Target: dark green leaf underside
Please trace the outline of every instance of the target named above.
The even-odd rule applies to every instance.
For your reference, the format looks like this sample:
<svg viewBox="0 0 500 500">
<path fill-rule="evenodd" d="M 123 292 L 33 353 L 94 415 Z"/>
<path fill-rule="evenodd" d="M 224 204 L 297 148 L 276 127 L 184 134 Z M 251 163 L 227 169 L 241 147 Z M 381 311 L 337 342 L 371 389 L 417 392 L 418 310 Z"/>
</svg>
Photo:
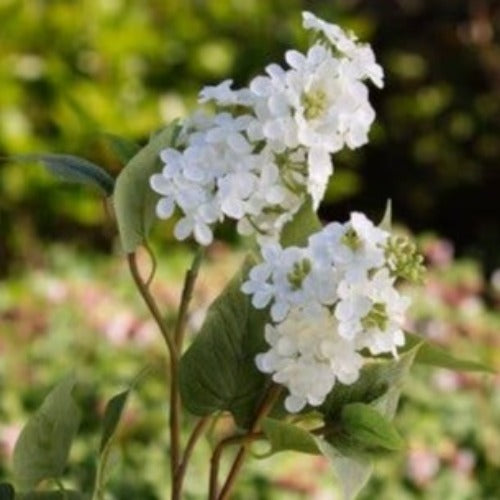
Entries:
<svg viewBox="0 0 500 500">
<path fill-rule="evenodd" d="M 106 196 L 110 196 L 113 192 L 115 181 L 103 168 L 85 159 L 76 156 L 63 154 L 26 154 L 13 157 L 14 160 L 20 162 L 41 162 L 51 174 L 64 181 L 72 183 L 82 184 L 96 188 Z"/>
</svg>

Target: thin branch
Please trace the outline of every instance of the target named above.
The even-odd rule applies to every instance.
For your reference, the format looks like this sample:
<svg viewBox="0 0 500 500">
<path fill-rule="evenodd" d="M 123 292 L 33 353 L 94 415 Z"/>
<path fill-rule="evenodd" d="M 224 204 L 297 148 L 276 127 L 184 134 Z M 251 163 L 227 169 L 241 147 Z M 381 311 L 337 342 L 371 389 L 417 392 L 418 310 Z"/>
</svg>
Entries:
<svg viewBox="0 0 500 500">
<path fill-rule="evenodd" d="M 265 433 L 261 431 L 257 432 L 243 434 L 231 436 L 220 441 L 214 450 L 211 459 L 209 500 L 217 500 L 217 480 L 221 456 L 226 447 L 234 445 L 243 445 L 247 446 L 256 441 L 268 439 Z M 331 430 L 328 426 L 322 426 L 306 431 L 311 434 L 321 436 L 327 433 Z"/>
<path fill-rule="evenodd" d="M 209 493 L 209 500 L 217 500 L 218 476 L 221 456 L 226 447 L 233 445 L 240 445 L 244 443 L 250 443 L 256 440 L 265 438 L 264 433 L 247 433 L 247 434 L 231 436 L 220 441 L 214 450 L 211 459 Z"/>
<path fill-rule="evenodd" d="M 176 478 L 176 482 L 179 490 L 182 490 L 182 486 L 187 467 L 188 464 L 196 444 L 210 422 L 212 418 L 208 417 L 204 417 L 199 420 L 197 424 L 194 428 L 189 438 L 180 464 L 177 471 Z"/>
<path fill-rule="evenodd" d="M 248 445 L 256 434 L 262 420 L 270 411 L 281 393 L 281 386 L 276 385 L 272 385 L 263 400 L 257 411 L 249 431 L 246 435 L 228 438 L 220 443 L 216 448 L 212 457 L 211 465 L 210 484 L 210 500 L 224 500 L 228 498 L 240 471 L 247 453 Z M 242 438 L 240 449 L 234 460 L 226 480 L 218 497 L 217 495 L 217 479 L 220 459 L 223 449 L 230 444 L 237 444 Z"/>
<path fill-rule="evenodd" d="M 176 326 L 174 336 L 177 348 L 181 353 L 184 341 L 188 312 L 188 308 L 192 297 L 196 280 L 203 256 L 203 249 L 200 247 L 196 253 L 190 268 L 186 273 L 184 283 Z"/>
<path fill-rule="evenodd" d="M 150 258 L 151 262 L 151 269 L 150 274 L 148 278 L 145 283 L 146 287 L 149 288 L 153 280 L 156 273 L 157 267 L 157 261 L 155 256 L 154 253 L 149 245 L 148 245 L 145 241 L 143 245 L 146 250 Z"/>
<path fill-rule="evenodd" d="M 171 357 L 177 361 L 178 355 L 174 340 L 166 327 L 161 314 L 155 301 L 148 289 L 140 274 L 137 263 L 137 258 L 135 253 L 129 253 L 127 256 L 129 266 L 132 276 L 141 295 L 159 328 L 163 338 L 166 344 Z"/>
<path fill-rule="evenodd" d="M 175 481 L 176 472 L 179 464 L 180 448 L 180 403 L 178 373 L 178 369 L 179 359 L 175 340 L 167 329 L 157 305 L 146 284 L 142 279 L 137 264 L 136 253 L 130 253 L 127 257 L 131 273 L 139 291 L 158 326 L 167 346 L 170 356 L 170 416 L 169 420 L 170 430 L 170 447 L 172 487 L 172 498 L 176 499 L 180 498 L 180 492 L 176 490 Z"/>
</svg>

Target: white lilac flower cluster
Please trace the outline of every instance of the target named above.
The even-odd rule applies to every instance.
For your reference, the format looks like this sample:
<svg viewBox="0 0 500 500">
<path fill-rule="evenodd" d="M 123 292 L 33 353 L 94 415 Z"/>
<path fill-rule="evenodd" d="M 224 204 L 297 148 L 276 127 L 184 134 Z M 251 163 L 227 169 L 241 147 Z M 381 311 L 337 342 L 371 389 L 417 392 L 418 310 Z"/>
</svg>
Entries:
<svg viewBox="0 0 500 500">
<path fill-rule="evenodd" d="M 375 114 L 368 100 L 367 80 L 379 87 L 383 86 L 383 71 L 376 62 L 371 48 L 358 42 L 354 36 L 305 12 L 303 16 L 303 27 L 316 33 L 318 41 L 304 54 L 292 49 L 285 54 L 287 68 L 274 64 L 267 66 L 264 75 L 256 76 L 247 87 L 233 91 L 230 79 L 214 87 L 205 87 L 200 94 L 200 103 L 214 102 L 217 112 L 212 116 L 198 112 L 184 123 L 175 146 L 162 151 L 163 171 L 151 177 L 151 187 L 162 196 L 156 208 L 159 218 L 170 218 L 177 207 L 183 215 L 175 227 L 175 237 L 183 240 L 192 234 L 199 244 L 208 245 L 212 241 L 214 224 L 228 218 L 238 221 L 237 229 L 243 235 L 256 234 L 261 242 L 277 239 L 284 224 L 291 219 L 310 194 L 316 209 L 323 196 L 329 178 L 333 170 L 331 155 L 345 147 L 353 149 L 365 144 Z"/>
<path fill-rule="evenodd" d="M 349 222 L 330 224 L 309 238 L 307 247 L 282 248 L 278 242 L 284 226 L 310 197 L 315 210 L 319 206 L 333 168 L 331 155 L 346 147 L 353 149 L 365 144 L 375 114 L 368 100 L 368 80 L 378 87 L 383 87 L 383 70 L 376 62 L 371 47 L 358 42 L 353 36 L 305 11 L 303 15 L 303 27 L 316 33 L 316 41 L 304 54 L 291 49 L 285 56 L 287 67 L 271 64 L 245 88 L 234 90 L 230 80 L 201 90 L 199 102 L 215 104 L 216 114 L 195 113 L 184 122 L 174 146 L 162 151 L 163 171 L 151 177 L 151 186 L 161 196 L 156 208 L 159 218 L 169 218 L 177 208 L 182 216 L 174 228 L 175 237 L 182 240 L 192 235 L 201 246 L 213 242 L 213 226 L 227 218 L 237 220 L 237 230 L 244 235 L 255 234 L 261 247 L 262 262 L 252 268 L 241 290 L 252 297 L 253 307 L 260 309 L 270 307 L 271 324 L 266 325 L 265 334 L 270 349 L 256 357 L 257 368 L 290 390 L 284 404 L 290 412 L 300 411 L 306 404 L 320 406 L 337 381 L 349 385 L 357 380 L 363 361 L 361 351 L 366 350 L 372 354 L 393 353 L 405 342 L 401 324 L 409 301 L 394 288 L 395 277 L 411 278 L 421 274 L 421 263 L 414 247 L 375 226 L 361 213 L 353 213 Z"/>
<path fill-rule="evenodd" d="M 402 326 L 409 300 L 398 292 L 394 285 L 397 275 L 392 271 L 402 256 L 390 252 L 392 238 L 388 232 L 376 226 L 361 213 L 353 213 L 347 224 L 332 223 L 310 236 L 306 247 L 293 247 L 283 248 L 277 244 L 267 244 L 262 249 L 263 261 L 252 268 L 248 280 L 242 285 L 242 291 L 252 296 L 252 305 L 259 309 L 270 306 L 271 323 L 266 326 L 265 335 L 271 349 L 258 355 L 256 361 L 259 371 L 272 374 L 273 380 L 286 386 L 290 392 L 284 403 L 289 412 L 299 412 L 306 404 L 317 406 L 323 402 L 337 380 L 346 385 L 357 381 L 363 361 L 360 351 L 367 350 L 373 355 L 384 353 L 397 354 L 397 348 L 405 342 Z"/>
</svg>

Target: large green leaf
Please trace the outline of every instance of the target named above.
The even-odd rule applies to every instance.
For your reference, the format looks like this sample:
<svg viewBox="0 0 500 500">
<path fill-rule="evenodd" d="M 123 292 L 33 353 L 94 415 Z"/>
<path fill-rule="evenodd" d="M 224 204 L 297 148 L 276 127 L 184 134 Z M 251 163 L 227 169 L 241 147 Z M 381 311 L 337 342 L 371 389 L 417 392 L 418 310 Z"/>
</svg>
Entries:
<svg viewBox="0 0 500 500">
<path fill-rule="evenodd" d="M 315 455 L 321 453 L 316 443 L 313 435 L 306 430 L 290 423 L 270 418 L 265 418 L 262 423 L 262 429 L 272 448 L 267 455 L 289 450 Z"/>
<path fill-rule="evenodd" d="M 353 451 L 348 454 L 341 452 L 322 438 L 314 437 L 316 444 L 321 452 L 329 461 L 339 484 L 341 488 L 342 494 L 344 500 L 351 500 L 355 498 L 368 481 L 373 469 L 373 465 L 370 459 Z"/>
<path fill-rule="evenodd" d="M 197 337 L 181 359 L 180 370 L 180 380 L 181 394 L 185 407 L 194 414 L 202 416 L 221 410 L 231 412 L 240 427 L 248 427 L 257 406 L 267 389 L 268 378 L 256 369 L 255 362 L 256 354 L 266 351 L 268 347 L 264 337 L 264 328 L 269 318 L 267 310 L 255 310 L 251 303 L 251 297 L 242 293 L 240 289 L 251 266 L 255 264 L 254 259 L 248 258 L 242 269 L 210 307 L 205 321 Z M 302 207 L 293 220 L 286 226 L 282 243 L 288 245 L 298 245 L 304 243 L 311 232 L 316 230 L 320 224 L 309 202 Z"/>
<path fill-rule="evenodd" d="M 22 491 L 28 491 L 35 488 L 41 480 L 60 477 L 66 464 L 71 444 L 79 426 L 80 418 L 80 412 L 72 396 L 76 381 L 71 375 L 59 383 L 48 395 L 41 406 L 25 425 L 15 446 L 13 460 L 15 483 L 18 489 Z"/>
<path fill-rule="evenodd" d="M 412 348 L 415 344 L 422 343 L 415 359 L 416 363 L 449 369 L 459 371 L 474 371 L 495 373 L 495 370 L 480 362 L 456 358 L 444 349 L 434 345 L 421 336 L 412 333 L 406 332 L 406 344 L 405 348 Z"/>
<path fill-rule="evenodd" d="M 155 207 L 159 197 L 150 186 L 150 177 L 155 173 L 160 171 L 162 165 L 159 155 L 161 150 L 172 145 L 178 131 L 178 125 L 174 123 L 151 138 L 150 142 L 133 157 L 121 172 L 117 179 L 114 194 L 114 205 L 123 250 L 128 253 L 132 252 L 145 241 L 153 223 L 155 215 Z"/>
<path fill-rule="evenodd" d="M 181 359 L 180 370 L 180 386 L 183 403 L 190 412 L 200 416 L 204 416 L 220 410 L 230 411 L 242 428 L 247 426 L 266 387 L 266 377 L 256 369 L 254 358 L 256 354 L 265 351 L 264 326 L 268 318 L 268 312 L 252 308 L 251 298 L 239 291 L 252 261 L 248 260 L 242 269 L 210 307 L 205 321 L 197 337 Z"/>
<path fill-rule="evenodd" d="M 32 161 L 42 163 L 50 173 L 67 182 L 82 184 L 96 188 L 106 196 L 110 196 L 113 192 L 115 181 L 104 169 L 85 159 L 76 156 L 63 154 L 39 154 L 16 155 L 13 160 L 17 161 L 28 162 Z"/>
<path fill-rule="evenodd" d="M 393 425 L 385 416 L 372 406 L 362 403 L 354 403 L 346 405 L 342 408 L 341 421 L 343 432 L 347 433 L 353 440 L 370 449 L 381 448 L 393 451 L 401 449 L 404 443 L 403 440 Z"/>
<path fill-rule="evenodd" d="M 358 402 L 368 404 L 376 404 L 377 409 L 388 418 L 392 418 L 396 409 L 403 381 L 409 370 L 421 346 L 420 343 L 398 357 L 399 359 L 369 361 L 362 369 L 359 378 L 355 383 L 350 385 L 336 384 L 320 408 L 321 412 L 327 421 L 337 422 L 341 415 L 342 409 L 345 405 Z"/>
</svg>

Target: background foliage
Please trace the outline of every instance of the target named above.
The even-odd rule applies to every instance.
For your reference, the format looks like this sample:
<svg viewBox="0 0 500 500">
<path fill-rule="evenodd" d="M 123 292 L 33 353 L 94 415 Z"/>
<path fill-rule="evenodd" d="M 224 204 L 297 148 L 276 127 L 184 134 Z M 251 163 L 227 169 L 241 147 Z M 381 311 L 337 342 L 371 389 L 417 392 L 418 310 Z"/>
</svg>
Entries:
<svg viewBox="0 0 500 500">
<path fill-rule="evenodd" d="M 84 156 L 117 174 L 122 166 L 101 133 L 118 133 L 143 144 L 153 130 L 193 109 L 199 87 L 232 77 L 239 86 L 292 46 L 304 47 L 306 41 L 300 27 L 300 10 L 305 8 L 356 31 L 362 39 L 370 41 L 387 73 L 386 88 L 372 93 L 378 117 L 368 147 L 336 156 L 336 171 L 322 215 L 325 220 L 343 219 L 351 209 L 361 209 L 378 218 L 388 197 L 393 198 L 395 217 L 417 232 L 432 271 L 424 291 L 416 295 L 411 326 L 460 355 L 465 340 L 474 342 L 479 357 L 500 366 L 500 274 L 492 272 L 500 266 L 500 228 L 497 190 L 500 184 L 500 7 L 487 0 L 320 0 L 167 0 L 0 0 L 0 157 L 33 152 L 64 152 Z M 68 484 L 85 489 L 93 477 L 104 401 L 127 386 L 146 360 L 158 366 L 162 349 L 152 324 L 138 305 L 121 259 L 109 258 L 117 246 L 116 236 L 105 221 L 101 202 L 82 188 L 55 183 L 39 165 L 1 162 L 0 167 L 0 276 L 9 278 L 0 283 L 0 480 L 10 478 L 9 458 L 19 427 L 40 403 L 47 392 L 65 373 L 75 368 L 84 381 L 78 395 L 84 418 L 67 476 Z M 399 429 L 411 439 L 405 451 L 380 464 L 363 498 L 496 500 L 500 487 L 500 380 L 418 369 L 403 398 Z M 164 387 L 155 371 L 133 397 L 120 433 L 117 466 L 110 486 L 115 498 L 159 499 L 166 482 L 164 447 Z M 281 454 L 264 462 L 252 462 L 238 499 L 320 498 L 331 490 L 324 461 Z M 187 255 L 168 240 L 168 223 L 155 230 L 155 246 L 170 249 L 161 258 L 160 277 L 155 290 L 165 307 L 174 310 Z M 191 330 L 196 331 L 207 305 L 237 266 L 224 245 L 215 245 L 197 292 Z M 202 498 L 209 445 L 205 443 L 190 473 L 189 498 Z M 235 235 L 224 229 L 220 235 L 234 243 Z M 214 433 L 225 433 L 223 419 Z M 453 263 L 454 248 L 460 259 Z"/>
<path fill-rule="evenodd" d="M 369 147 L 336 156 L 337 171 L 323 214 L 325 218 L 343 217 L 354 207 L 372 212 L 381 210 L 387 197 L 393 198 L 397 216 L 415 230 L 434 229 L 454 240 L 462 252 L 479 257 L 490 270 L 500 265 L 497 191 L 500 180 L 500 42 L 498 37 L 500 7 L 486 0 L 396 0 L 380 1 L 232 0 L 150 0 L 143 2 L 120 0 L 2 0 L 0 4 L 2 57 L 0 61 L 0 156 L 37 151 L 67 152 L 85 156 L 115 173 L 121 167 L 102 139 L 101 132 L 113 132 L 143 142 L 152 130 L 192 109 L 200 87 L 231 77 L 241 86 L 271 61 L 280 61 L 286 48 L 305 46 L 305 34 L 300 28 L 300 10 L 306 8 L 356 31 L 362 39 L 370 41 L 387 73 L 386 89 L 372 94 L 378 116 Z M 28 165 L 2 165 L 0 172 L 0 269 L 4 274 L 14 259 L 34 258 L 39 237 L 52 240 L 63 237 L 94 248 L 110 249 L 103 231 L 100 205 L 84 196 L 79 189 L 58 189 L 41 170 Z"/>
</svg>

